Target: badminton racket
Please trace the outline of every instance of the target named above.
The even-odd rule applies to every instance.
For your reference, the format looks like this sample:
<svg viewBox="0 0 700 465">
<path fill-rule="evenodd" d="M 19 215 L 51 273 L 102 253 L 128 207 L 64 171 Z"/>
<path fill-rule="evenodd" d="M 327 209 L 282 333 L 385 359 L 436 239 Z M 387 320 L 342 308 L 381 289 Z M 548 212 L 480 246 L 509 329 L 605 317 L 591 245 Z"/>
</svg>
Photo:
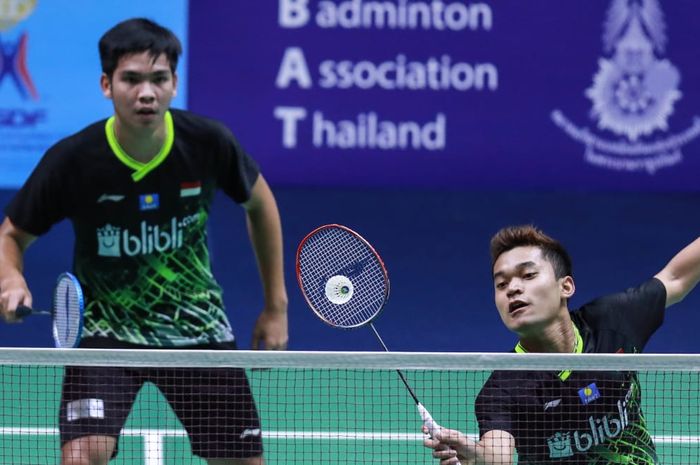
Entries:
<svg viewBox="0 0 700 465">
<path fill-rule="evenodd" d="M 350 228 L 337 224 L 328 224 L 315 229 L 302 240 L 298 248 L 296 258 L 296 269 L 299 286 L 308 305 L 319 318 L 332 327 L 347 329 L 369 326 L 385 351 L 390 352 L 373 323 L 383 309 L 390 293 L 390 284 L 386 268 L 380 256 L 368 241 Z M 401 370 L 396 370 L 400 378 L 416 405 L 424 425 L 431 437 L 441 428 L 433 419 L 430 413 L 421 403 Z"/>
<path fill-rule="evenodd" d="M 83 313 L 85 304 L 82 289 L 77 278 L 70 273 L 66 272 L 59 276 L 54 291 L 51 310 L 40 310 L 21 305 L 16 308 L 16 316 L 22 318 L 33 315 L 51 316 L 52 320 L 52 330 L 55 346 L 59 348 L 74 348 L 79 344 L 83 325 Z"/>
</svg>

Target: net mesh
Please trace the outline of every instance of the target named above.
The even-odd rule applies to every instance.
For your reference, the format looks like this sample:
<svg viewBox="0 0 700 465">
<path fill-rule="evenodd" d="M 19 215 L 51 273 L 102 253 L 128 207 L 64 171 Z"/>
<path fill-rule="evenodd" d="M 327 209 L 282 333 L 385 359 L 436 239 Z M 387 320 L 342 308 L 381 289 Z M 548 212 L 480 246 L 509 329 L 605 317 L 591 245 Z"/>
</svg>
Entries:
<svg viewBox="0 0 700 465">
<path fill-rule="evenodd" d="M 107 421 L 119 433 L 118 452 L 110 464 L 205 464 L 201 456 L 213 458 L 255 454 L 257 439 L 261 439 L 267 464 L 358 464 L 369 463 L 414 464 L 438 463 L 422 444 L 421 421 L 415 405 L 394 370 L 402 369 L 421 401 L 441 425 L 463 431 L 473 440 L 479 437 L 479 422 L 509 421 L 518 446 L 513 463 L 563 463 L 700 464 L 698 373 L 700 360 L 698 356 L 648 355 L 568 355 L 258 352 L 4 349 L 0 351 L 3 401 L 0 418 L 0 463 L 22 465 L 59 464 L 61 459 L 61 434 L 99 434 Z M 247 381 L 257 406 L 258 425 L 240 384 Z M 83 371 L 83 376 L 75 376 L 61 406 L 63 380 L 71 370 Z M 500 388 L 508 379 L 510 391 L 484 389 L 500 374 Z M 566 382 L 556 377 L 562 369 L 572 370 Z M 94 375 L 96 367 L 106 367 L 108 375 L 101 378 Z M 219 400 L 212 403 L 200 401 L 211 394 Z M 123 426 L 114 418 L 127 414 Z M 501 459 L 505 451 L 491 451 Z M 134 392 L 133 408 L 129 392 Z"/>
</svg>

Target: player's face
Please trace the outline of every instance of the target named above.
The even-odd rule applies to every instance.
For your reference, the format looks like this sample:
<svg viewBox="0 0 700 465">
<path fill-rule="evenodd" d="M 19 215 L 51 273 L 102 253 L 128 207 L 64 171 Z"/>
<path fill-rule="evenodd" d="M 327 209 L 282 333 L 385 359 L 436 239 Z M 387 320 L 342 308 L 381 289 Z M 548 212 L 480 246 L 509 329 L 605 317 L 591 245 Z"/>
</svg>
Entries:
<svg viewBox="0 0 700 465">
<path fill-rule="evenodd" d="M 565 300 L 573 295 L 574 288 L 572 278 L 568 276 L 557 279 L 551 263 L 544 259 L 539 247 L 516 247 L 499 256 L 494 265 L 493 273 L 496 306 L 505 325 L 511 330 L 522 336 L 536 336 L 559 317 L 563 311 L 568 311 Z"/>
<path fill-rule="evenodd" d="M 119 61 L 111 80 L 103 73 L 101 80 L 101 84 L 104 95 L 113 101 L 117 123 L 121 127 L 135 130 L 147 128 L 157 130 L 163 126 L 165 112 L 169 109 L 171 100 L 177 94 L 177 75 L 172 73 L 169 62 L 165 54 L 161 54 L 156 60 L 147 52 L 124 55 Z"/>
</svg>

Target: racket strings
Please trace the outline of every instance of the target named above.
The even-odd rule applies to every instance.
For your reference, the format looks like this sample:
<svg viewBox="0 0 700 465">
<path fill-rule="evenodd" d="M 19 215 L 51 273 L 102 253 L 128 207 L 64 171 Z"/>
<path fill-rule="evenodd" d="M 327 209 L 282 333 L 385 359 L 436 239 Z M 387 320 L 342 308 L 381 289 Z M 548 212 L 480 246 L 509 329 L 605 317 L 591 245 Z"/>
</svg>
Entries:
<svg viewBox="0 0 700 465">
<path fill-rule="evenodd" d="M 360 326 L 371 320 L 381 309 L 388 293 L 388 285 L 384 268 L 374 251 L 362 240 L 348 231 L 338 228 L 326 228 L 320 230 L 308 239 L 302 247 L 299 256 L 299 268 L 303 290 L 312 307 L 324 320 L 333 325 L 347 328 Z M 336 290 L 346 293 L 334 299 L 333 293 L 336 289 L 328 289 L 329 284 L 340 287 Z"/>
<path fill-rule="evenodd" d="M 53 307 L 52 311 L 53 315 L 53 329 L 55 339 L 60 347 L 74 347 L 80 336 L 80 330 L 81 304 L 82 296 L 70 278 L 65 277 L 60 279 L 55 289 Z"/>
</svg>

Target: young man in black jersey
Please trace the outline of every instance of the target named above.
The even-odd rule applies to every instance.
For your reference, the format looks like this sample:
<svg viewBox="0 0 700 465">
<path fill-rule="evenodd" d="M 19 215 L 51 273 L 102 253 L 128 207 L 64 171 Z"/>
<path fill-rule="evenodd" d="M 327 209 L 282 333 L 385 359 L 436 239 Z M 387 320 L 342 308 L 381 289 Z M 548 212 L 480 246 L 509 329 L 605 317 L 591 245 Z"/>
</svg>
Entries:
<svg viewBox="0 0 700 465">
<path fill-rule="evenodd" d="M 475 442 L 456 430 L 444 429 L 424 443 L 443 464 L 512 464 L 517 449 L 519 464 L 613 464 L 650 465 L 658 463 L 657 455 L 640 406 L 642 392 L 635 372 L 584 372 L 564 370 L 560 372 L 493 371 L 476 399 L 475 410 L 480 430 L 480 440 Z M 496 305 L 505 326 L 520 337 L 514 352 L 603 353 L 633 353 L 641 351 L 652 334 L 662 323 L 665 308 L 683 299 L 700 281 L 700 239 L 685 247 L 654 277 L 638 286 L 617 294 L 601 297 L 572 312 L 568 308 L 568 300 L 575 290 L 570 257 L 561 244 L 532 226 L 502 228 L 491 240 L 492 271 Z"/>
<path fill-rule="evenodd" d="M 23 253 L 33 240 L 67 217 L 75 230 L 74 270 L 86 293 L 82 348 L 158 348 L 235 349 L 235 342 L 223 305 L 221 288 L 211 273 L 206 224 L 214 194 L 218 188 L 243 207 L 263 286 L 265 304 L 254 329 L 253 348 L 285 349 L 288 341 L 287 297 L 283 274 L 281 225 L 274 196 L 256 165 L 223 124 L 168 107 L 178 88 L 176 68 L 182 45 L 173 33 L 148 19 L 132 19 L 120 23 L 105 33 L 99 43 L 102 92 L 113 102 L 114 116 L 87 127 L 51 147 L 5 211 L 6 217 L 0 228 L 0 311 L 6 320 L 15 320 L 14 312 L 19 303 L 31 307 L 32 297 L 22 272 Z M 63 465 L 106 464 L 117 452 L 119 434 L 140 387 L 148 380 L 158 386 L 187 430 L 194 453 L 212 465 L 263 464 L 260 421 L 244 371 L 239 369 L 193 370 L 67 367 L 59 415 Z"/>
</svg>

